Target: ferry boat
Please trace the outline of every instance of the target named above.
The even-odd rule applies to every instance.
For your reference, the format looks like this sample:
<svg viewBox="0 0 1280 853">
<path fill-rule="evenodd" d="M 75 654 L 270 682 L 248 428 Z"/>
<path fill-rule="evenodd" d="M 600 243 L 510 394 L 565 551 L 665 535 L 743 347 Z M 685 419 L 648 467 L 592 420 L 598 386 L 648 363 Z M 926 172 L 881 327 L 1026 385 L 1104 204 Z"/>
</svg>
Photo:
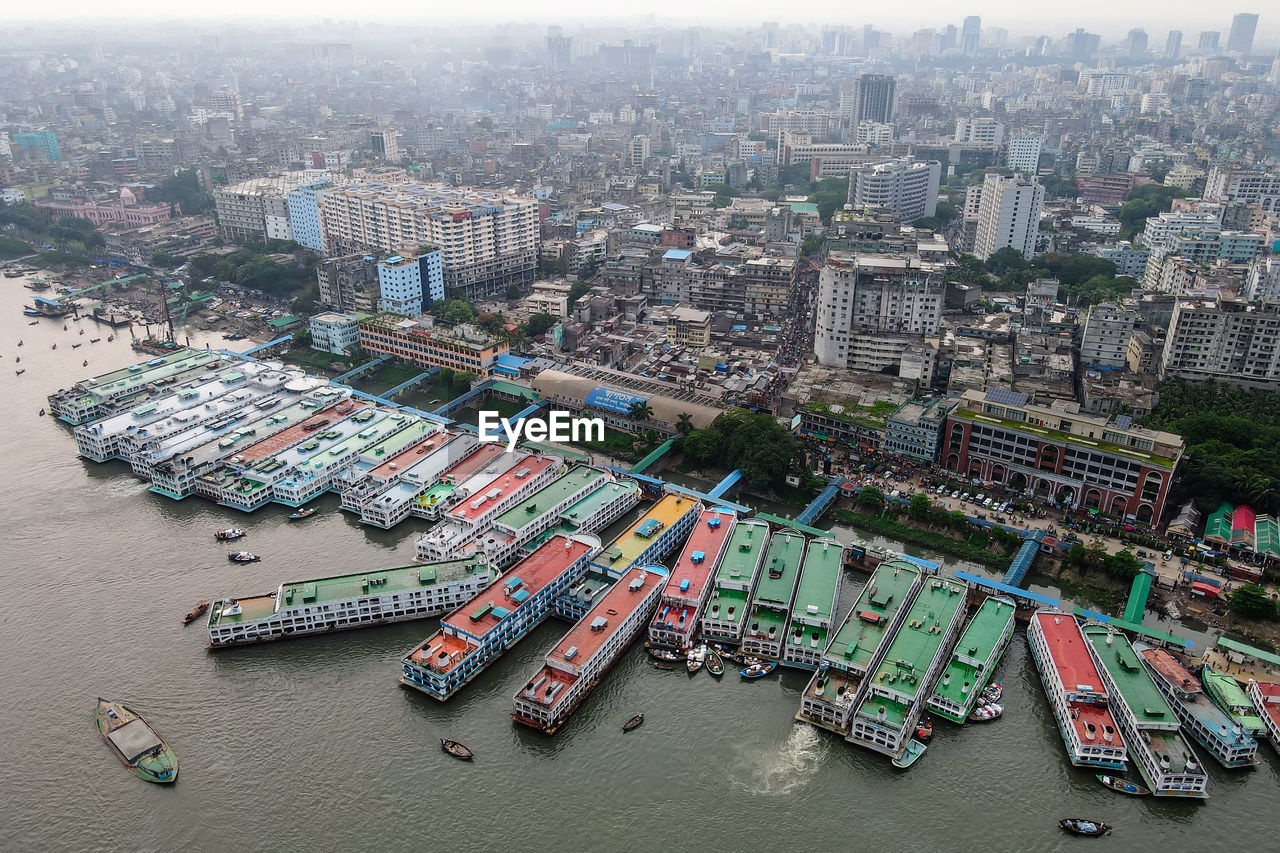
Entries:
<svg viewBox="0 0 1280 853">
<path fill-rule="evenodd" d="M 99 697 L 96 710 L 96 724 L 101 735 L 124 765 L 140 778 L 153 783 L 167 784 L 175 781 L 178 773 L 178 760 L 176 754 L 149 725 L 142 716 L 125 705 L 108 701 Z"/>
<path fill-rule="evenodd" d="M 733 644 L 740 642 L 750 601 L 756 586 L 760 567 L 770 536 L 770 529 L 767 523 L 752 519 L 737 521 L 731 534 L 714 581 L 714 587 L 703 611 L 701 626 L 704 637 Z"/>
<path fill-rule="evenodd" d="M 1265 681 L 1259 681 L 1251 679 L 1247 687 L 1247 693 L 1268 732 L 1273 747 L 1280 751 L 1280 683 Z"/>
<path fill-rule="evenodd" d="M 586 573 L 589 561 L 600 549 L 599 538 L 584 534 L 564 535 L 556 534 L 512 567 L 503 578 L 499 591 L 484 590 L 441 620 L 439 629 L 402 658 L 400 683 L 444 702 L 554 612 L 555 600 L 572 586 Z"/>
<path fill-rule="evenodd" d="M 859 688 L 848 741 L 894 758 L 901 758 L 908 746 L 933 685 L 964 620 L 967 586 L 959 581 L 934 575 L 926 579 L 899 630 L 890 642 L 879 665 L 864 678 Z"/>
<path fill-rule="evenodd" d="M 1243 729 L 1246 734 L 1256 739 L 1267 736 L 1267 730 L 1262 720 L 1255 711 L 1253 704 L 1240 684 L 1231 676 L 1214 668 L 1211 664 L 1205 663 L 1202 667 L 1201 678 L 1206 691 L 1212 700 L 1229 715 L 1235 724 Z"/>
<path fill-rule="evenodd" d="M 303 636 L 436 616 L 462 603 L 488 587 L 499 575 L 480 554 L 466 558 L 283 583 L 270 594 L 218 600 L 212 605 L 207 627 L 210 648 L 265 642 L 295 636 Z"/>
<path fill-rule="evenodd" d="M 1032 656 L 1065 744 L 1069 760 L 1075 765 L 1124 770 L 1127 765 L 1126 747 L 1108 704 L 1108 695 L 1078 623 L 1071 614 L 1042 608 L 1033 614 L 1027 633 Z"/>
<path fill-rule="evenodd" d="M 23 306 L 23 313 L 25 316 L 38 317 L 44 316 L 43 313 L 35 308 L 31 307 Z"/>
<path fill-rule="evenodd" d="M 1149 646 L 1141 642 L 1134 642 L 1132 646 L 1157 687 L 1192 738 L 1207 749 L 1217 761 L 1227 768 L 1248 768 L 1258 765 L 1256 740 L 1247 734 L 1220 708 L 1211 701 L 1191 674 L 1168 650 Z"/>
<path fill-rule="evenodd" d="M 764 574 L 759 580 L 751 606 L 740 648 L 741 654 L 776 659 L 781 655 L 787 620 L 795 594 L 805 546 L 805 536 L 798 531 L 787 529 L 773 534 L 763 564 Z"/>
<path fill-rule="evenodd" d="M 922 574 L 919 567 L 905 560 L 887 560 L 877 567 L 824 652 L 819 668 L 805 690 L 797 718 L 843 736 L 849 733 L 858 689 L 867 671 L 879 664 L 889 641 L 897 631 L 922 582 Z"/>
<path fill-rule="evenodd" d="M 732 510 L 713 507 L 704 509 L 669 576 L 656 614 L 647 631 L 651 644 L 682 649 L 690 647 L 702 616 L 702 611 L 711 589 L 711 581 L 733 530 L 736 516 Z"/>
<path fill-rule="evenodd" d="M 660 565 L 631 568 L 547 654 L 543 666 L 514 696 L 513 721 L 553 734 L 563 724 L 647 625 L 650 615 L 657 606 L 668 578 L 668 571 Z"/>
<path fill-rule="evenodd" d="M 1111 626 L 1098 623 L 1088 623 L 1082 629 L 1110 698 L 1110 707 L 1129 749 L 1129 754 L 1151 791 L 1157 796 L 1204 799 L 1208 775 L 1192 748 L 1179 731 L 1179 721 L 1142 665 L 1126 637 Z"/>
<path fill-rule="evenodd" d="M 948 664 L 928 700 L 928 707 L 940 717 L 962 725 L 973 713 L 975 704 L 984 691 L 1012 638 L 1014 631 L 1016 606 L 1012 599 L 1001 596 L 991 596 L 984 600 L 962 634 Z"/>
<path fill-rule="evenodd" d="M 833 538 L 823 537 L 811 541 L 807 549 L 790 615 L 781 662 L 783 666 L 816 669 L 827 647 L 843 575 L 843 546 Z"/>
</svg>

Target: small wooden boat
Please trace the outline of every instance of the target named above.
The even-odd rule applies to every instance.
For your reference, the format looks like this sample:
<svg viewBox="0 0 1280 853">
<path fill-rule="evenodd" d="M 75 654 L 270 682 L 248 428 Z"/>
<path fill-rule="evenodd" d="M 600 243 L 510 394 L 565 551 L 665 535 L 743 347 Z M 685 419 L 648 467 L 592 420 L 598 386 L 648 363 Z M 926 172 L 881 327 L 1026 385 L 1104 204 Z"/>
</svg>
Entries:
<svg viewBox="0 0 1280 853">
<path fill-rule="evenodd" d="M 91 338 L 89 343 L 93 344 L 101 341 L 101 338 Z"/>
<path fill-rule="evenodd" d="M 926 751 L 928 746 L 915 739 L 911 739 L 901 757 L 892 759 L 891 763 L 896 768 L 905 770 L 913 766 Z"/>
<path fill-rule="evenodd" d="M 138 777 L 150 782 L 163 784 L 175 782 L 178 771 L 178 761 L 175 753 L 149 725 L 141 715 L 120 703 L 110 702 L 99 697 L 96 712 L 96 723 L 102 737 L 112 748 L 119 759 Z"/>
<path fill-rule="evenodd" d="M 644 721 L 644 714 L 640 713 L 635 715 L 626 722 L 622 729 L 625 733 L 631 731 L 639 727 Z"/>
<path fill-rule="evenodd" d="M 287 516 L 289 520 L 297 520 L 304 519 L 316 513 L 316 508 L 301 508 Z"/>
<path fill-rule="evenodd" d="M 84 329 L 80 329 L 79 331 L 79 335 L 83 335 L 85 334 Z M 80 318 L 77 317 L 76 320 L 78 321 Z"/>
<path fill-rule="evenodd" d="M 985 687 L 981 696 L 991 702 L 998 702 L 1002 697 L 1003 690 L 1002 683 L 997 681 L 990 684 Z"/>
<path fill-rule="evenodd" d="M 443 738 L 441 740 L 442 750 L 448 754 L 460 760 L 469 761 L 473 759 L 474 753 L 464 745 L 458 742 Z"/>
<path fill-rule="evenodd" d="M 249 552 L 233 552 L 228 554 L 228 559 L 234 562 L 241 563 L 248 563 L 260 561 L 260 557 Z"/>
<path fill-rule="evenodd" d="M 184 616 L 182 621 L 185 626 L 196 620 L 208 610 L 210 603 L 208 600 L 201 600 L 196 606 Z"/>
<path fill-rule="evenodd" d="M 88 364 L 88 363 L 87 359 L 83 361 L 82 366 L 87 366 Z"/>
<path fill-rule="evenodd" d="M 1118 777 L 1102 774 L 1098 774 L 1096 777 L 1103 785 L 1115 791 L 1132 796 L 1141 796 L 1150 795 L 1151 791 L 1140 785 Z"/>
<path fill-rule="evenodd" d="M 706 665 L 707 670 L 711 675 L 719 677 L 723 675 L 725 671 L 725 665 L 720 655 L 714 651 L 710 651 L 707 656 Z"/>
<path fill-rule="evenodd" d="M 750 680 L 758 679 L 768 675 L 776 668 L 777 664 L 774 662 L 766 662 L 763 661 L 754 663 L 741 670 L 740 674 L 742 678 Z"/>
<path fill-rule="evenodd" d="M 77 343 L 72 345 L 72 348 L 78 348 L 83 345 L 81 343 Z"/>
<path fill-rule="evenodd" d="M 666 661 L 676 661 L 681 659 L 681 655 L 676 651 L 669 649 L 655 648 L 648 649 L 651 656 L 659 660 Z"/>
<path fill-rule="evenodd" d="M 995 720 L 1002 716 L 1003 711 L 1002 706 L 994 703 L 988 703 L 975 708 L 969 717 L 969 721 L 976 722 L 985 722 Z"/>
<path fill-rule="evenodd" d="M 26 372 L 25 369 L 20 369 L 15 371 L 15 375 L 20 376 L 24 374 Z"/>
<path fill-rule="evenodd" d="M 39 411 L 38 415 L 42 417 L 46 415 L 46 410 L 43 408 Z"/>
<path fill-rule="evenodd" d="M 55 343 L 51 345 L 51 350 L 56 350 L 57 348 L 57 344 Z"/>
<path fill-rule="evenodd" d="M 238 528 L 228 528 L 215 532 L 215 538 L 219 541 L 229 541 L 238 539 L 246 535 L 245 531 Z"/>
<path fill-rule="evenodd" d="M 1102 836 L 1111 832 L 1111 827 L 1101 822 L 1075 818 L 1064 818 L 1059 821 L 1060 827 L 1065 830 L 1074 834 L 1093 837 Z"/>
<path fill-rule="evenodd" d="M 115 338 L 113 334 L 109 335 L 108 334 L 107 340 L 108 342 L 112 342 Z"/>
<path fill-rule="evenodd" d="M 689 673 L 695 673 L 700 670 L 704 663 L 706 658 L 706 645 L 701 645 L 691 649 L 688 653 L 686 663 L 687 669 Z"/>
<path fill-rule="evenodd" d="M 653 665 L 655 669 L 666 671 L 674 671 L 675 667 L 674 664 L 659 662 L 655 662 Z"/>
<path fill-rule="evenodd" d="M 915 738 L 921 742 L 927 744 L 931 739 L 933 735 L 934 729 L 932 722 L 928 717 L 923 717 L 918 723 L 916 729 Z"/>
</svg>

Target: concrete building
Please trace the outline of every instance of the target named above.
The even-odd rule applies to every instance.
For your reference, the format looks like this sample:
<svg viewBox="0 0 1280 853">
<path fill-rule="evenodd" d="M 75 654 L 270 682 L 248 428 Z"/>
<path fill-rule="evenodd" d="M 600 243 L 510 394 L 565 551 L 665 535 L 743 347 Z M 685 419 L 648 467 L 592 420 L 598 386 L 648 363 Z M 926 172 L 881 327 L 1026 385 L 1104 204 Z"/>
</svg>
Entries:
<svg viewBox="0 0 1280 853">
<path fill-rule="evenodd" d="M 855 128 L 864 121 L 887 123 L 892 121 L 896 83 L 893 77 L 877 74 L 863 74 L 856 79 L 852 92 L 852 102 L 844 116 L 848 121 L 848 126 Z"/>
<path fill-rule="evenodd" d="M 706 347 L 710 344 L 711 313 L 682 305 L 677 305 L 672 312 L 667 328 L 667 335 L 670 342 L 677 344 L 696 347 Z"/>
<path fill-rule="evenodd" d="M 379 311 L 415 317 L 423 313 L 430 304 L 444 298 L 443 276 L 439 249 L 432 249 L 416 256 L 393 256 L 378 262 Z"/>
<path fill-rule="evenodd" d="M 1258 204 L 1267 215 L 1280 214 L 1280 171 L 1266 171 L 1262 169 L 1243 169 L 1237 166 L 1225 165 L 1216 165 L 1211 168 L 1206 181 L 1205 198 L 1245 204 Z"/>
<path fill-rule="evenodd" d="M 1006 164 L 1009 169 L 1033 175 L 1037 174 L 1040 158 L 1045 140 L 1044 136 L 1037 132 L 1031 131 L 1026 131 L 1013 134 L 1009 139 Z"/>
<path fill-rule="evenodd" d="M 1008 247 L 1016 248 L 1028 261 L 1033 256 L 1039 231 L 1039 221 L 1042 208 L 1044 189 L 1034 177 L 1029 178 L 1020 176 L 1008 177 L 994 173 L 987 173 L 982 187 L 974 249 L 973 254 L 984 261 L 1001 249 Z"/>
<path fill-rule="evenodd" d="M 1257 257 L 1250 266 L 1245 289 L 1245 297 L 1251 302 L 1271 301 L 1280 303 L 1280 257 L 1273 256 Z"/>
<path fill-rule="evenodd" d="M 360 346 L 370 352 L 397 357 L 426 367 L 435 366 L 468 372 L 480 378 L 489 377 L 499 356 L 508 352 L 508 344 L 489 335 L 475 326 L 464 324 L 451 328 L 435 325 L 430 315 L 415 320 L 392 314 L 380 314 L 359 320 Z"/>
<path fill-rule="evenodd" d="M 397 132 L 390 128 L 381 128 L 370 131 L 370 140 L 371 150 L 374 158 L 389 163 L 397 163 L 400 159 L 397 142 Z"/>
<path fill-rule="evenodd" d="M 333 181 L 326 176 L 317 180 L 302 184 L 286 193 L 286 207 L 293 239 L 304 247 L 320 252 L 324 251 L 323 235 L 320 221 L 318 195 L 333 186 Z"/>
<path fill-rule="evenodd" d="M 294 235 L 290 220 L 287 195 L 302 186 L 312 184 L 325 176 L 309 171 L 285 172 L 274 177 L 252 179 L 215 190 L 213 194 L 218 224 L 225 240 L 237 242 L 264 242 L 269 239 L 294 240 Z"/>
<path fill-rule="evenodd" d="M 647 135 L 636 135 L 632 137 L 629 151 L 631 168 L 637 170 L 642 169 L 651 155 L 651 138 Z"/>
<path fill-rule="evenodd" d="M 345 355 L 359 344 L 359 331 L 357 319 L 354 315 L 334 313 L 325 313 L 311 317 L 309 323 L 311 335 L 311 349 Z"/>
<path fill-rule="evenodd" d="M 918 256 L 895 256 L 840 252 L 830 254 L 820 276 L 814 349 L 821 365 L 867 370 L 869 362 L 879 363 L 881 359 L 863 358 L 863 349 L 877 346 L 877 340 L 889 340 L 884 333 L 901 336 L 890 341 L 892 349 L 900 355 L 906 346 L 936 332 L 940 323 L 945 287 L 945 263 L 921 260 Z"/>
<path fill-rule="evenodd" d="M 355 251 L 372 248 L 396 252 L 426 244 L 440 247 L 445 292 L 452 297 L 474 300 L 501 293 L 511 284 L 523 284 L 533 280 L 538 258 L 537 199 L 496 191 L 409 182 L 373 182 L 335 189 L 320 195 L 320 215 L 326 248 Z"/>
<path fill-rule="evenodd" d="M 1128 416 L 1117 416 L 1114 421 L 1082 411 L 1079 403 L 1057 400 L 1048 406 L 1030 402 L 1026 395 L 1002 389 L 966 391 L 948 417 L 941 458 L 945 467 L 964 476 L 991 481 L 1070 508 L 1098 509 L 1101 513 L 1153 526 L 1159 520 L 1185 445 L 1179 435 L 1135 427 Z"/>
<path fill-rule="evenodd" d="M 917 161 L 910 157 L 906 157 L 857 167 L 851 170 L 848 201 L 856 207 L 878 207 L 891 209 L 905 224 L 921 218 L 935 216 L 942 163 L 935 161 Z"/>
<path fill-rule="evenodd" d="M 989 117 L 961 117 L 956 120 L 954 141 L 961 143 L 981 143 L 998 147 L 1003 144 L 1004 138 L 1005 125 L 996 119 Z"/>
<path fill-rule="evenodd" d="M 921 402 L 913 401 L 902 404 L 887 419 L 883 449 L 886 453 L 927 462 L 936 461 L 943 434 L 947 415 L 954 404 L 950 400 L 939 398 L 934 400 Z"/>
<path fill-rule="evenodd" d="M 1251 13 L 1241 13 L 1234 16 L 1228 36 L 1226 50 L 1246 56 L 1251 52 L 1259 16 Z"/>
<path fill-rule="evenodd" d="M 1200 382 L 1211 381 L 1252 390 L 1280 392 L 1280 304 L 1269 302 L 1256 305 L 1224 298 L 1213 300 L 1183 300 L 1176 305 L 1165 342 L 1160 373 L 1161 379 L 1178 378 Z"/>
<path fill-rule="evenodd" d="M 375 301 L 378 295 L 378 268 L 376 255 L 364 252 L 342 256 L 327 258 L 320 262 L 316 269 L 321 303 L 343 311 L 357 311 L 372 312 L 376 310 Z"/>
<path fill-rule="evenodd" d="M 1081 363 L 1085 368 L 1116 370 L 1124 369 L 1128 359 L 1130 339 L 1138 319 L 1137 313 L 1110 303 L 1101 303 L 1090 307 L 1084 327 L 1080 348 Z"/>
</svg>

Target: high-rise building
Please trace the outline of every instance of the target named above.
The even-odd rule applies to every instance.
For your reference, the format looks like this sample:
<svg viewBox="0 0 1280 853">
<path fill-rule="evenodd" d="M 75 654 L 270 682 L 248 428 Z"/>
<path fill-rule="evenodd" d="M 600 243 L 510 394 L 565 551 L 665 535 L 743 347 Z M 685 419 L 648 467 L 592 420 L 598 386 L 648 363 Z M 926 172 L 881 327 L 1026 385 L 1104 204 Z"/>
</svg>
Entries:
<svg viewBox="0 0 1280 853">
<path fill-rule="evenodd" d="M 898 362 L 907 347 L 936 332 L 940 323 L 945 285 L 945 263 L 925 260 L 914 254 L 888 255 L 832 251 L 820 275 L 815 331 L 815 352 L 821 364 L 843 368 L 875 371 Z"/>
<path fill-rule="evenodd" d="M 319 301 L 323 304 L 345 311 L 374 312 L 376 307 L 378 272 L 376 255 L 365 252 L 357 252 L 346 256 L 325 258 L 316 267 L 319 290 Z"/>
<path fill-rule="evenodd" d="M 1175 307 L 1165 344 L 1160 375 L 1162 379 L 1179 378 L 1197 382 L 1212 381 L 1254 390 L 1280 391 L 1280 304 L 1265 302 L 1257 306 L 1227 298 L 1221 298 L 1217 301 L 1181 300 Z"/>
<path fill-rule="evenodd" d="M 891 121 L 894 103 L 895 81 L 891 76 L 874 74 L 863 74 L 855 82 L 853 107 L 854 113 L 851 117 L 851 126 L 855 127 L 863 121 L 886 123 Z"/>
<path fill-rule="evenodd" d="M 848 199 L 850 204 L 860 207 L 882 207 L 890 209 L 906 224 L 921 218 L 935 216 L 942 164 L 938 161 L 917 161 L 909 157 L 855 167 L 851 172 Z"/>
<path fill-rule="evenodd" d="M 322 252 L 324 248 L 319 215 L 318 198 L 319 194 L 332 187 L 334 183 L 327 176 L 308 183 L 301 184 L 286 193 L 286 206 L 294 241 L 305 247 Z"/>
<path fill-rule="evenodd" d="M 967 16 L 963 21 L 960 40 L 960 46 L 963 53 L 968 56 L 976 55 L 979 51 L 981 34 L 981 16 Z"/>
<path fill-rule="evenodd" d="M 959 39 L 959 30 L 953 25 L 947 25 L 941 33 L 940 39 L 939 50 L 944 53 L 957 48 Z"/>
<path fill-rule="evenodd" d="M 553 26 L 548 29 L 546 40 L 547 61 L 549 66 L 556 69 L 565 69 L 572 63 L 572 37 L 563 35 L 559 26 Z"/>
<path fill-rule="evenodd" d="M 373 156 L 377 159 L 390 163 L 399 162 L 399 155 L 397 143 L 397 133 L 394 129 L 386 128 L 371 130 L 370 139 Z"/>
<path fill-rule="evenodd" d="M 630 164 L 633 169 L 642 169 L 651 155 L 651 138 L 647 135 L 639 134 L 632 137 L 630 145 Z"/>
<path fill-rule="evenodd" d="M 283 173 L 274 177 L 252 179 L 217 189 L 213 194 L 218 224 L 224 240 L 240 242 L 264 242 L 269 239 L 288 240 L 296 239 L 290 221 L 288 195 L 303 185 L 312 185 L 324 177 L 314 172 L 297 171 Z"/>
<path fill-rule="evenodd" d="M 1144 56 L 1146 52 L 1148 44 L 1148 37 L 1146 31 L 1140 28 L 1136 28 L 1129 31 L 1126 38 L 1126 48 L 1125 53 L 1130 58 L 1140 58 Z"/>
<path fill-rule="evenodd" d="M 1113 370 L 1124 369 L 1127 363 L 1129 341 L 1138 318 L 1136 313 L 1106 302 L 1090 307 L 1084 328 L 1080 348 L 1081 364 L 1087 368 Z"/>
<path fill-rule="evenodd" d="M 1012 135 L 1009 140 L 1007 156 L 1007 165 L 1010 170 L 1036 175 L 1045 139 L 1040 133 L 1033 131 L 1023 131 Z"/>
<path fill-rule="evenodd" d="M 1255 13 L 1241 13 L 1234 16 L 1227 43 L 1227 51 L 1234 52 L 1247 56 L 1251 52 L 1259 16 Z"/>
<path fill-rule="evenodd" d="M 1038 233 L 1044 190 L 1035 178 L 1017 175 L 1010 177 L 988 172 L 982 186 L 974 251 L 974 255 L 983 260 L 1005 247 L 1015 248 L 1028 260 L 1033 256 Z"/>
<path fill-rule="evenodd" d="M 1100 41 L 1100 35 L 1087 32 L 1079 28 L 1066 36 L 1066 57 L 1073 61 L 1083 61 L 1089 59 L 1097 52 Z"/>
<path fill-rule="evenodd" d="M 1220 33 L 1216 31 L 1202 31 L 1199 36 L 1198 49 L 1203 52 L 1216 53 L 1219 47 Z"/>
<path fill-rule="evenodd" d="M 991 145 L 998 146 L 1003 143 L 1005 127 L 1003 123 L 991 117 L 985 117 L 965 118 L 957 118 L 954 138 L 954 142 L 979 142 Z"/>
<path fill-rule="evenodd" d="M 10 138 L 15 153 L 27 151 L 32 152 L 38 152 L 47 162 L 55 162 L 61 160 L 60 148 L 55 133 L 49 130 L 13 133 Z"/>
<path fill-rule="evenodd" d="M 440 250 L 433 247 L 421 247 L 430 249 L 415 256 L 393 256 L 380 261 L 378 265 L 378 278 L 380 298 L 378 310 L 417 318 L 433 302 L 444 298 L 444 289 Z"/>
<path fill-rule="evenodd" d="M 532 280 L 537 265 L 538 227 L 536 199 L 490 190 L 406 182 L 372 182 L 361 185 L 338 188 L 320 195 L 320 219 L 326 248 L 332 252 L 378 248 L 394 253 L 426 244 L 440 247 L 445 293 L 456 298 L 476 299 L 502 292 L 511 284 L 522 284 Z"/>
<path fill-rule="evenodd" d="M 1171 30 L 1168 34 L 1163 54 L 1163 58 L 1167 60 L 1174 60 L 1178 59 L 1181 49 L 1183 34 L 1181 30 Z"/>
</svg>

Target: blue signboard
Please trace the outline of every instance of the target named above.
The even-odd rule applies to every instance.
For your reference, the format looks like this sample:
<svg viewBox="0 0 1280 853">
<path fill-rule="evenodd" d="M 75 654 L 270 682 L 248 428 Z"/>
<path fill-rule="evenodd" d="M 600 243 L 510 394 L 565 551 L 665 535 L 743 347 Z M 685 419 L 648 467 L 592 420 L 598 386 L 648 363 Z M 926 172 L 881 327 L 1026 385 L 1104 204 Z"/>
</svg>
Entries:
<svg viewBox="0 0 1280 853">
<path fill-rule="evenodd" d="M 624 414 L 628 414 L 634 404 L 647 402 L 647 397 L 632 393 L 599 386 L 588 393 L 585 403 L 590 406 L 604 410 Z"/>
</svg>

